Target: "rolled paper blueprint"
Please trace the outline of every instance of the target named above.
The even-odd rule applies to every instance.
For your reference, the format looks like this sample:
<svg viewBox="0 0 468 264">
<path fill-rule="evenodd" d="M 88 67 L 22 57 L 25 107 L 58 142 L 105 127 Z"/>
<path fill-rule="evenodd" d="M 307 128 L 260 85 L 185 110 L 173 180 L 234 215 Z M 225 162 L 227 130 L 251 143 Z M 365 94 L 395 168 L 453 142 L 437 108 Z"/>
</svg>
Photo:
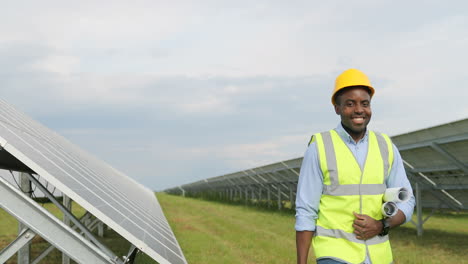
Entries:
<svg viewBox="0 0 468 264">
<path fill-rule="evenodd" d="M 386 217 L 391 217 L 397 214 L 398 209 L 395 203 L 393 202 L 385 202 L 382 206 L 382 214 Z"/>
<path fill-rule="evenodd" d="M 396 202 L 394 203 L 400 202 L 404 202 L 410 199 L 410 195 L 407 189 L 403 187 L 398 187 L 396 188 L 390 188 L 386 189 L 383 200 L 386 202 Z"/>
</svg>

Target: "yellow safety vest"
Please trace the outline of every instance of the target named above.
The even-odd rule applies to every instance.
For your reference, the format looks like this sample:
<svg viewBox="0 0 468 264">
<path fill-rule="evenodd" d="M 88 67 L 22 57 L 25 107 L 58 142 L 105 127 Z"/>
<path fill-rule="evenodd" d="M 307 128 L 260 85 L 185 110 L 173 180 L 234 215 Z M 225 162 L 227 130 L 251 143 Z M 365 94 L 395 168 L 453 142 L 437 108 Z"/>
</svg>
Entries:
<svg viewBox="0 0 468 264">
<path fill-rule="evenodd" d="M 321 170 L 323 174 L 323 188 L 313 244 L 316 258 L 331 258 L 350 263 L 362 263 L 368 254 L 373 264 L 392 263 L 392 254 L 388 235 L 383 237 L 377 236 L 367 240 L 358 240 L 353 232 L 354 212 L 368 215 L 377 220 L 383 219 L 381 210 L 383 195 L 387 187 L 385 181 L 389 174 L 393 161 L 393 148 L 390 138 L 384 134 L 368 131 L 368 151 L 364 167 L 362 169 L 351 151 L 335 130 L 322 133 L 315 134 L 311 140 L 316 142 Z"/>
</svg>

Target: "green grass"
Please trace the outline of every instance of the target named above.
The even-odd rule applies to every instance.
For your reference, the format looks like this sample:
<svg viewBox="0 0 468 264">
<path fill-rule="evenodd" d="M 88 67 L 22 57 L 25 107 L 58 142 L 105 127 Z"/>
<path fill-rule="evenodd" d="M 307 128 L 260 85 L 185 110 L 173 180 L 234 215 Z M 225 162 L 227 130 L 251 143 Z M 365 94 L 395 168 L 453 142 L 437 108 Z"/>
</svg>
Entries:
<svg viewBox="0 0 468 264">
<path fill-rule="evenodd" d="M 157 197 L 185 255 L 189 264 L 232 263 L 295 263 L 295 248 L 294 213 L 290 211 L 284 211 L 268 210 L 262 207 L 248 206 L 209 201 L 191 198 L 186 198 L 159 193 Z M 437 213 L 424 224 L 424 237 L 417 237 L 414 225 L 410 223 L 391 231 L 391 242 L 396 264 L 417 263 L 468 263 L 468 213 L 464 213 Z M 17 221 L 7 213 L 0 209 L 0 250 L 16 237 L 17 231 Z M 129 243 L 113 231 L 107 230 L 103 242 L 119 255 L 125 255 L 129 247 Z M 32 252 L 33 258 L 49 245 L 42 238 L 34 238 Z M 56 250 L 42 263 L 61 263 L 61 253 Z M 139 254 L 135 263 L 156 263 L 144 254 Z M 78 218 L 85 213 L 84 209 L 73 203 L 73 212 Z M 62 218 L 61 213 L 51 204 L 43 205 L 56 216 Z M 14 256 L 7 264 L 16 263 Z M 312 250 L 310 263 L 314 263 Z"/>
<path fill-rule="evenodd" d="M 294 247 L 295 243 L 295 233 L 293 229 L 294 219 L 291 215 L 279 212 L 259 211 L 250 207 L 238 206 L 162 194 L 157 194 L 158 199 L 183 251 L 188 263 L 223 263 L 227 264 L 250 263 L 293 263 L 295 259 Z"/>
<path fill-rule="evenodd" d="M 424 232 L 422 237 L 417 237 L 415 227 L 412 223 L 408 223 L 391 232 L 391 241 L 395 258 L 399 260 L 395 263 L 468 263 L 468 213 L 437 213 L 433 216 L 424 224 Z M 413 221 L 416 218 L 414 214 Z"/>
<path fill-rule="evenodd" d="M 283 212 L 262 209 L 258 207 L 227 204 L 191 198 L 186 198 L 159 193 L 157 197 L 186 257 L 187 261 L 192 264 L 229 263 L 295 263 L 295 246 L 294 215 L 291 211 Z M 413 263 L 468 263 L 468 213 L 437 213 L 428 220 L 424 226 L 424 237 L 417 237 L 414 225 L 410 223 L 391 231 L 391 241 L 395 262 L 400 264 Z M 309 259 L 313 259 L 313 250 Z"/>
</svg>

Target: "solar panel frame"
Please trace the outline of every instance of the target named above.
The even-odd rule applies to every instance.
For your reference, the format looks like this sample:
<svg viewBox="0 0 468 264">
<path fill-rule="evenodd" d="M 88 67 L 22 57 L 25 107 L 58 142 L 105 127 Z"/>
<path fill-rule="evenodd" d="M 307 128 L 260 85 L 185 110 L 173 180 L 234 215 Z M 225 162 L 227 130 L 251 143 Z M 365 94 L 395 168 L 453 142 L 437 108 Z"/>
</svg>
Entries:
<svg viewBox="0 0 468 264">
<path fill-rule="evenodd" d="M 32 170 L 50 183 L 128 240 L 139 249 L 161 263 L 186 263 L 183 253 L 153 192 L 143 186 L 114 168 L 82 150 L 61 136 L 16 110 L 1 99 L 0 102 L 0 145 L 7 151 Z"/>
</svg>

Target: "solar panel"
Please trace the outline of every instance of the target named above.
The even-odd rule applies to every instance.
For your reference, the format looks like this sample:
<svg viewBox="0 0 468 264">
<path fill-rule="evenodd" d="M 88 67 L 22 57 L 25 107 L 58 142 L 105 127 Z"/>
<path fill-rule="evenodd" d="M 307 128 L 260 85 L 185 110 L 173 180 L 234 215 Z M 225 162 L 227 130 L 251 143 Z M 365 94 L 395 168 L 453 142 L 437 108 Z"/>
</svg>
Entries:
<svg viewBox="0 0 468 264">
<path fill-rule="evenodd" d="M 393 141 L 398 147 L 402 156 L 406 163 L 408 173 L 412 182 L 419 182 L 422 186 L 422 203 L 423 207 L 434 208 L 449 208 L 457 210 L 462 209 L 468 210 L 468 119 L 465 119 L 449 123 L 415 131 L 392 137 Z"/>
<path fill-rule="evenodd" d="M 294 205 L 297 184 L 302 158 L 294 158 L 296 159 L 287 160 L 267 165 L 241 171 L 207 179 L 164 190 L 169 193 L 193 195 L 198 195 L 202 193 L 219 196 L 220 198 L 234 200 L 254 200 L 264 202 L 271 206 L 271 202 L 277 202 L 278 207 L 282 209 L 284 201 L 288 201 Z"/>
<path fill-rule="evenodd" d="M 47 181 L 125 238 L 139 249 L 160 263 L 187 263 L 176 239 L 153 192 L 102 161 L 80 149 L 61 136 L 16 110 L 4 101 L 0 99 L 0 146 L 15 158 L 4 164 L 0 164 L 4 168 L 15 168 L 19 171 L 32 171 Z"/>
<path fill-rule="evenodd" d="M 468 119 L 462 120 L 415 131 L 391 137 L 393 141 L 400 151 L 410 180 L 415 190 L 415 183 L 419 183 L 422 191 L 421 198 L 423 207 L 436 208 L 450 208 L 455 210 L 468 209 Z M 295 197 L 295 186 L 297 182 L 302 158 L 297 158 L 241 171 L 182 185 L 178 187 L 167 189 L 168 193 L 195 195 L 202 193 L 210 193 L 228 199 L 239 199 L 278 200 L 278 207 L 285 200 L 289 200 L 293 204 Z"/>
</svg>

